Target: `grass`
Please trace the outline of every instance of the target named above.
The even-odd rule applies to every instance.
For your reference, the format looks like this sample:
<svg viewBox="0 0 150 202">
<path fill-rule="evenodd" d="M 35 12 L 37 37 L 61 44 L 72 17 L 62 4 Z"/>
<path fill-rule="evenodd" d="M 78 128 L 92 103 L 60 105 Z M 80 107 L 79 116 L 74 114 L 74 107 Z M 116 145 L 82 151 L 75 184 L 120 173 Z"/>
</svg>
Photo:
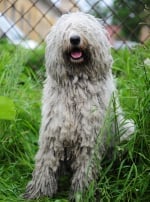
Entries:
<svg viewBox="0 0 150 202">
<path fill-rule="evenodd" d="M 134 119 L 136 126 L 136 131 L 131 140 L 121 145 L 117 146 L 115 154 L 111 161 L 104 160 L 100 179 L 95 183 L 91 183 L 88 190 L 84 195 L 81 201 L 86 202 L 90 201 L 95 202 L 95 193 L 100 196 L 102 202 L 127 202 L 125 201 L 148 202 L 150 199 L 150 189 L 149 185 L 150 175 L 150 161 L 149 157 L 150 151 L 150 66 L 143 63 L 149 57 L 150 47 L 150 42 L 144 46 L 140 46 L 131 51 L 127 50 L 121 50 L 117 52 L 113 51 L 114 60 L 113 71 L 117 78 L 116 80 L 119 91 L 120 102 L 125 112 L 127 118 Z M 24 191 L 27 183 L 31 177 L 31 173 L 34 166 L 34 157 L 37 150 L 38 133 L 40 122 L 40 106 L 42 83 L 44 76 L 43 60 L 44 52 L 43 48 L 37 50 L 34 52 L 17 47 L 4 42 L 0 44 L 0 95 L 8 97 L 12 99 L 15 105 L 16 112 L 16 116 L 14 120 L 0 120 L 0 196 L 0 201 L 7 202 L 16 202 L 27 201 L 22 199 L 21 195 Z M 67 202 L 67 193 L 57 193 L 57 196 L 53 199 L 46 198 L 32 201 L 39 202 Z M 79 202 L 81 196 L 77 196 L 76 202 Z"/>
</svg>

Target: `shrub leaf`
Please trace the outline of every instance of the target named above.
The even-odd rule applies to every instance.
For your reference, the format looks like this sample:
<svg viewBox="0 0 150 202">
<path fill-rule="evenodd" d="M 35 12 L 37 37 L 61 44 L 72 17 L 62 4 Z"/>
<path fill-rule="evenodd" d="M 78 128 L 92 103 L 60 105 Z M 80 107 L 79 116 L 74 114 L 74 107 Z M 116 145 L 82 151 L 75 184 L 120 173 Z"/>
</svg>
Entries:
<svg viewBox="0 0 150 202">
<path fill-rule="evenodd" d="M 15 107 L 13 100 L 8 97 L 2 96 L 0 96 L 0 119 L 8 120 L 12 120 L 15 119 L 16 112 Z"/>
</svg>

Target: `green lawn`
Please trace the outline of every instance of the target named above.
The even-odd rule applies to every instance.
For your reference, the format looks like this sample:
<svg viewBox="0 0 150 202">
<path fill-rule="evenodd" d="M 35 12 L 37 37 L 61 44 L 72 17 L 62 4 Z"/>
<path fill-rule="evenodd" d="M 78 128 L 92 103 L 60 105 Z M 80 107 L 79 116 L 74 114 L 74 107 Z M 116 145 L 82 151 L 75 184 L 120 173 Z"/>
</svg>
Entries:
<svg viewBox="0 0 150 202">
<path fill-rule="evenodd" d="M 34 166 L 34 157 L 37 150 L 38 134 L 40 123 L 40 107 L 42 83 L 44 79 L 44 68 L 43 64 L 44 58 L 44 48 L 40 48 L 34 52 L 15 47 L 3 41 L 0 45 L 0 96 L 3 96 L 8 97 L 12 104 L 11 108 L 15 109 L 15 116 L 10 117 L 11 120 L 3 120 L 8 118 L 3 117 L 2 112 L 9 111 L 4 108 L 0 110 L 0 197 L 0 201 L 7 202 L 16 202 L 27 201 L 22 199 L 21 195 L 24 191 L 27 183 L 31 178 L 31 174 Z M 114 61 L 113 70 L 118 88 L 119 92 L 120 101 L 127 118 L 131 118 L 135 121 L 136 127 L 136 132 L 128 143 L 120 144 L 116 149 L 116 153 L 119 158 L 114 157 L 110 162 L 104 162 L 101 173 L 101 177 L 95 185 L 91 184 L 88 191 L 84 194 L 82 202 L 95 201 L 94 197 L 95 193 L 100 194 L 102 202 L 113 202 L 126 201 L 146 202 L 150 201 L 150 187 L 149 183 L 150 179 L 150 96 L 150 63 L 146 62 L 150 52 L 150 42 L 144 46 L 140 46 L 131 51 L 127 50 L 113 51 Z M 67 192 L 61 192 L 53 199 L 46 198 L 32 201 L 46 202 L 50 201 L 61 202 L 67 202 Z M 80 202 L 77 197 L 76 202 Z M 0 105 L 2 98 L 0 97 Z"/>
</svg>

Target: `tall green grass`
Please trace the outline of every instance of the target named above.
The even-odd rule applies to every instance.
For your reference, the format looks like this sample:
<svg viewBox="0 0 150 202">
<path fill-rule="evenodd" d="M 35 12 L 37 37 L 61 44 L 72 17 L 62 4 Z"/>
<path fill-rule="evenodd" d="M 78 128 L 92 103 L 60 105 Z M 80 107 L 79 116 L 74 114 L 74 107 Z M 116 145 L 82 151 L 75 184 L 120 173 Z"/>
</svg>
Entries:
<svg viewBox="0 0 150 202">
<path fill-rule="evenodd" d="M 98 183 L 97 181 L 93 187 L 93 181 L 87 192 L 86 192 L 81 201 L 88 202 L 86 201 L 119 202 L 134 201 L 138 202 L 145 201 L 145 202 L 150 201 L 150 132 L 150 64 L 145 64 L 146 59 L 149 58 L 150 46 L 150 42 L 144 46 L 139 46 L 131 51 L 127 50 L 128 49 L 118 51 L 118 52 L 113 51 L 114 60 L 113 71 L 116 76 L 116 81 L 119 91 L 119 97 L 123 108 L 125 112 L 126 118 L 134 119 L 136 128 L 134 133 L 130 141 L 117 146 L 115 150 L 114 156 L 109 160 L 106 159 L 102 162 L 103 166 L 102 170 L 100 172 L 100 177 Z M 99 198 L 95 197 L 97 194 Z"/>
<path fill-rule="evenodd" d="M 127 118 L 134 119 L 136 126 L 136 131 L 130 141 L 117 146 L 115 155 L 108 161 L 104 160 L 99 180 L 90 184 L 88 191 L 83 195 L 82 202 L 95 201 L 109 202 L 124 201 L 143 201 L 148 202 L 150 198 L 149 179 L 150 181 L 150 159 L 149 161 L 150 148 L 150 66 L 144 64 L 145 59 L 149 58 L 150 46 L 150 42 L 147 45 L 138 47 L 131 51 L 125 49 L 117 52 L 113 51 L 114 60 L 113 71 L 116 76 L 116 81 L 119 91 L 119 97 Z M 31 178 L 31 174 L 34 166 L 34 157 L 37 150 L 38 134 L 40 122 L 40 106 L 42 83 L 44 72 L 42 62 L 39 68 L 39 57 L 35 57 L 37 53 L 40 57 L 44 57 L 44 49 L 37 50 L 34 54 L 31 50 L 25 50 L 18 48 L 6 43 L 0 43 L 0 95 L 10 97 L 15 104 L 16 116 L 14 120 L 0 120 L 0 201 L 7 202 L 16 202 L 27 201 L 22 199 L 21 195 L 24 191 L 27 183 Z M 48 201 L 63 202 L 67 201 L 67 194 L 58 193 L 55 199 L 50 199 L 46 198 L 32 201 L 46 202 Z M 80 202 L 80 197 L 77 197 L 76 202 Z"/>
<path fill-rule="evenodd" d="M 6 96 L 12 99 L 15 105 L 16 113 L 15 120 L 9 121 L 4 120 L 0 120 L 0 186 L 0 201 L 22 201 L 20 194 L 22 193 L 26 183 L 26 179 L 27 175 L 31 172 L 32 168 L 32 164 L 37 145 L 37 141 L 39 125 L 40 121 L 40 107 L 41 87 L 41 83 L 31 68 L 26 66 L 27 63 L 30 59 L 30 51 L 24 50 L 21 48 L 17 48 L 13 46 L 6 43 L 1 43 L 0 46 L 1 51 L 0 56 L 0 95 Z"/>
</svg>

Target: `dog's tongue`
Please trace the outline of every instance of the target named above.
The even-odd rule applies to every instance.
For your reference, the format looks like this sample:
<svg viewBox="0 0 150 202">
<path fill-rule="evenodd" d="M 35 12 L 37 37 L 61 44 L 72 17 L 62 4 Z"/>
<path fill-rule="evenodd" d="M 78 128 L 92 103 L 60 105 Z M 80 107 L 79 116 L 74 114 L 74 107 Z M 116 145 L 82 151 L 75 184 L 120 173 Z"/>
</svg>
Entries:
<svg viewBox="0 0 150 202">
<path fill-rule="evenodd" d="M 82 57 L 82 52 L 80 51 L 72 51 L 71 54 L 72 58 L 77 59 L 81 57 Z"/>
</svg>

